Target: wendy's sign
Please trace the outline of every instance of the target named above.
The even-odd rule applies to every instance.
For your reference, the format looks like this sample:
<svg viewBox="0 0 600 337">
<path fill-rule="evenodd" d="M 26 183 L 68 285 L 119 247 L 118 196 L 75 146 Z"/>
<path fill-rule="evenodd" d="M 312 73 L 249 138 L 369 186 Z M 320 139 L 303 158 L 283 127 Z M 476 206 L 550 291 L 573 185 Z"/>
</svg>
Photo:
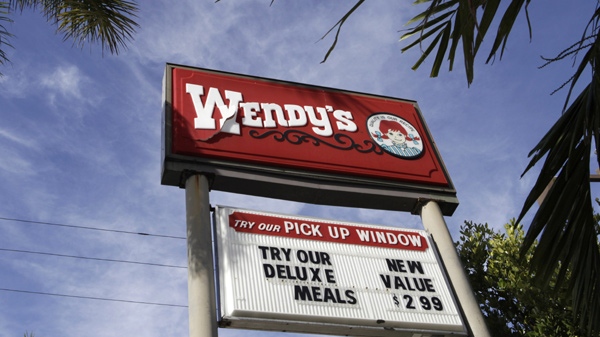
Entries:
<svg viewBox="0 0 600 337">
<path fill-rule="evenodd" d="M 453 186 L 415 102 L 352 92 L 168 64 L 166 68 L 164 92 L 164 140 L 162 184 L 182 186 L 186 172 L 204 172 L 212 177 L 213 189 L 313 203 L 408 211 L 415 210 L 420 199 L 437 200 L 446 216 L 452 214 L 458 203 Z"/>
</svg>

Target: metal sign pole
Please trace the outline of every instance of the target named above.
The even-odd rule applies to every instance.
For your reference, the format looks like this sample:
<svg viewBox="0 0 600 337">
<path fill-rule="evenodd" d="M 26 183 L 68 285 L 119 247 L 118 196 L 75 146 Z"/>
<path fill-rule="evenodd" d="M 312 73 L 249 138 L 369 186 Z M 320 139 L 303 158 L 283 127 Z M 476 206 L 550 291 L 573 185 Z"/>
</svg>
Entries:
<svg viewBox="0 0 600 337">
<path fill-rule="evenodd" d="M 426 230 L 430 232 L 438 248 L 442 260 L 447 270 L 448 276 L 454 288 L 457 297 L 471 331 L 475 337 L 490 337 L 484 318 L 469 282 L 464 271 L 463 267 L 446 224 L 439 206 L 435 201 L 428 201 L 421 209 L 421 216 L 423 224 Z"/>
<path fill-rule="evenodd" d="M 209 183 L 205 175 L 196 174 L 189 177 L 185 182 L 186 200 L 187 241 L 188 259 L 188 296 L 189 330 L 190 337 L 217 337 L 217 326 L 215 292 L 213 257 L 210 216 L 209 189 Z"/>
</svg>

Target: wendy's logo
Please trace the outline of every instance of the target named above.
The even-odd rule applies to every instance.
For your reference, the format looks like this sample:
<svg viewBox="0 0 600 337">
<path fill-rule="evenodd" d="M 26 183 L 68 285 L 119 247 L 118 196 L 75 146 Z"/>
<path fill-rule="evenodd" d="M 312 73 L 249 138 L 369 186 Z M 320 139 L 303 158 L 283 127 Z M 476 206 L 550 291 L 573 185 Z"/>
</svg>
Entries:
<svg viewBox="0 0 600 337">
<path fill-rule="evenodd" d="M 397 157 L 407 159 L 412 159 L 420 157 L 423 153 L 423 143 L 421 137 L 415 127 L 405 120 L 397 116 L 387 113 L 377 113 L 370 116 L 367 120 L 367 126 L 370 136 L 376 143 L 380 147 L 386 152 Z"/>
</svg>

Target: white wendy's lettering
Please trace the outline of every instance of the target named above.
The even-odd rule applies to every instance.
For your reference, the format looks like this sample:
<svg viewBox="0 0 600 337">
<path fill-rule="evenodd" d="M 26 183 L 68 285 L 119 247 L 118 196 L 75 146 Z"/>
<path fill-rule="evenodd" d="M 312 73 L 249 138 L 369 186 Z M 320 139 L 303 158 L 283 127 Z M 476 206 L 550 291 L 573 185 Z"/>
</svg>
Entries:
<svg viewBox="0 0 600 337">
<path fill-rule="evenodd" d="M 357 126 L 353 121 L 353 116 L 351 111 L 336 109 L 329 105 L 313 107 L 308 105 L 286 104 L 281 105 L 269 102 L 244 102 L 243 93 L 229 90 L 224 90 L 222 95 L 218 88 L 211 87 L 207 90 L 201 85 L 186 83 L 186 91 L 191 97 L 196 115 L 194 122 L 195 129 L 210 130 L 215 130 L 209 138 L 220 132 L 241 135 L 240 123 L 236 120 L 238 113 L 242 112 L 241 125 L 254 128 L 275 128 L 279 126 L 287 128 L 294 128 L 310 125 L 312 132 L 319 136 L 328 137 L 333 135 L 335 131 L 357 132 Z M 214 109 L 218 109 L 220 117 L 217 122 Z"/>
</svg>

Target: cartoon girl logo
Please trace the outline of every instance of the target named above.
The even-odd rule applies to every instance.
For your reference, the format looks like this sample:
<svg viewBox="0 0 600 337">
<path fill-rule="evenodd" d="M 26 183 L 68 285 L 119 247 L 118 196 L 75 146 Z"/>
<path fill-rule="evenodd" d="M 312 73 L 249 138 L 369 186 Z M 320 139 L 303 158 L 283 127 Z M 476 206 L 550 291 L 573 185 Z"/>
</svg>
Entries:
<svg viewBox="0 0 600 337">
<path fill-rule="evenodd" d="M 371 138 L 386 152 L 399 158 L 411 159 L 419 157 L 423 152 L 423 144 L 420 136 L 416 128 L 405 120 L 397 116 L 386 113 L 379 113 L 371 116 L 367 119 L 367 125 Z"/>
</svg>

